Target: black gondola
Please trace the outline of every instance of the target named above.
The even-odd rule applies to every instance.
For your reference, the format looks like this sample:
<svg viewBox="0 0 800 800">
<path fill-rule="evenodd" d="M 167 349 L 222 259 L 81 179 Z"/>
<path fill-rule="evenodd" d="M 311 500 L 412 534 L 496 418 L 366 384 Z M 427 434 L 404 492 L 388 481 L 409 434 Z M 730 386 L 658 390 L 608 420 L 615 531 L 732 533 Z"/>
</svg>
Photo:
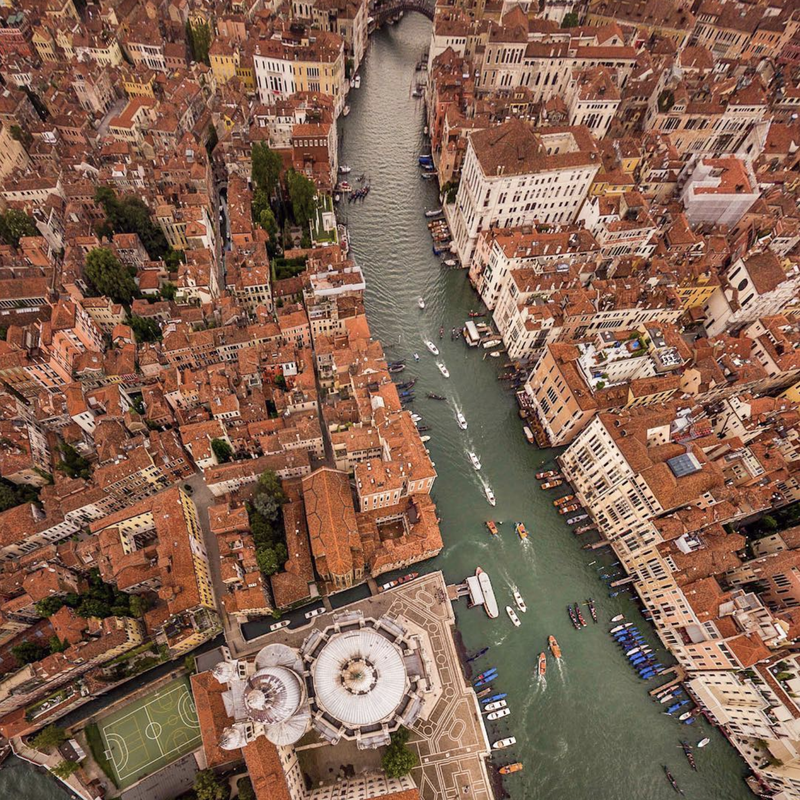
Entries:
<svg viewBox="0 0 800 800">
<path fill-rule="evenodd" d="M 418 432 L 426 432 L 431 430 L 430 426 L 429 426 L 422 425 L 417 427 Z"/>
<path fill-rule="evenodd" d="M 680 788 L 677 783 L 675 779 L 666 765 L 663 765 L 664 772 L 674 791 L 684 796 L 684 792 Z"/>
<path fill-rule="evenodd" d="M 428 392 L 426 395 L 427 398 L 440 401 L 445 401 L 447 397 L 433 393 Z"/>
<path fill-rule="evenodd" d="M 681 741 L 681 745 L 692 770 L 697 771 L 697 767 L 696 762 L 693 755 L 693 750 L 692 746 L 685 741 Z"/>
</svg>

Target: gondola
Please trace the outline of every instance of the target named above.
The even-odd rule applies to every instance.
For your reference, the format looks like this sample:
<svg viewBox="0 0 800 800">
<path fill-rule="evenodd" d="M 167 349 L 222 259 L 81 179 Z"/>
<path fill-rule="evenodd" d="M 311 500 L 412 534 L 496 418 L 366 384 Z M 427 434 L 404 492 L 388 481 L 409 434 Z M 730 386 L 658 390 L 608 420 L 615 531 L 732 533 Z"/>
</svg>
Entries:
<svg viewBox="0 0 800 800">
<path fill-rule="evenodd" d="M 693 755 L 693 748 L 686 741 L 681 741 L 681 745 L 692 770 L 697 771 L 697 765 Z"/>
<path fill-rule="evenodd" d="M 684 792 L 680 788 L 677 783 L 675 779 L 666 765 L 662 765 L 667 779 L 675 792 L 684 795 Z"/>
<path fill-rule="evenodd" d="M 444 396 L 429 392 L 425 394 L 427 398 L 435 400 L 444 401 L 446 400 L 446 397 Z"/>
<path fill-rule="evenodd" d="M 593 600 L 590 597 L 587 601 L 587 605 L 589 609 L 592 618 L 594 624 L 598 623 L 598 619 L 595 605 Z"/>
</svg>

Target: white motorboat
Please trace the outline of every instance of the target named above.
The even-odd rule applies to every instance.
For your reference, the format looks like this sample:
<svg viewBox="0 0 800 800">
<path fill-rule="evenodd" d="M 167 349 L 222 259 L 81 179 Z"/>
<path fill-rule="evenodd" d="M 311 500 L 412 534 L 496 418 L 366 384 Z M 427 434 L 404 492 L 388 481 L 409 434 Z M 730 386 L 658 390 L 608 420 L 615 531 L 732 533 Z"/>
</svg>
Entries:
<svg viewBox="0 0 800 800">
<path fill-rule="evenodd" d="M 624 614 L 618 614 L 611 619 L 611 622 L 620 622 L 625 619 Z"/>
<path fill-rule="evenodd" d="M 415 361 L 419 361 L 420 359 L 420 358 L 419 354 L 415 352 L 413 355 Z"/>
<path fill-rule="evenodd" d="M 422 417 L 418 414 L 412 412 L 411 417 L 412 419 L 415 423 L 421 421 Z"/>
<path fill-rule="evenodd" d="M 441 373 L 445 378 L 449 378 L 449 372 L 444 364 L 440 362 L 436 362 L 437 366 Z"/>
<path fill-rule="evenodd" d="M 484 488 L 486 498 L 490 505 L 495 506 L 496 504 L 496 499 L 491 488 L 487 484 Z"/>
<path fill-rule="evenodd" d="M 350 107 L 347 105 L 345 105 L 342 111 L 342 115 L 346 117 L 350 112 Z"/>
<path fill-rule="evenodd" d="M 448 267 L 452 267 L 451 268 L 456 266 L 456 261 L 453 259 L 445 259 L 443 263 Z"/>
<path fill-rule="evenodd" d="M 613 628 L 608 632 L 612 635 L 632 626 L 632 623 L 624 623 Z"/>
<path fill-rule="evenodd" d="M 487 720 L 493 721 L 510 715 L 511 711 L 507 708 L 487 714 Z"/>
<path fill-rule="evenodd" d="M 503 343 L 501 339 L 489 339 L 482 343 L 482 348 L 487 349 L 498 346 Z"/>
<path fill-rule="evenodd" d="M 475 470 L 480 470 L 482 466 L 480 461 L 475 453 L 471 451 L 468 451 L 468 455 L 473 466 Z"/>
<path fill-rule="evenodd" d="M 507 700 L 499 700 L 490 703 L 485 706 L 484 711 L 490 713 L 494 711 L 502 709 L 507 707 Z"/>
<path fill-rule="evenodd" d="M 495 741 L 492 745 L 492 749 L 498 750 L 507 748 L 516 744 L 516 737 L 508 737 Z"/>
<path fill-rule="evenodd" d="M 437 208 L 439 209 L 429 210 L 425 212 L 425 216 L 428 218 L 432 218 L 437 216 L 441 214 L 442 212 L 442 208 Z"/>
<path fill-rule="evenodd" d="M 515 627 L 520 627 L 521 623 L 517 615 L 514 610 L 511 606 L 506 606 L 506 612 Z"/>
<path fill-rule="evenodd" d="M 458 411 L 457 410 L 456 415 L 457 423 L 460 429 L 467 430 L 468 424 L 462 412 Z"/>
<path fill-rule="evenodd" d="M 501 354 L 498 352 L 492 352 L 488 355 L 490 355 L 490 357 L 496 358 L 500 357 Z"/>
<path fill-rule="evenodd" d="M 351 168 L 347 165 L 340 165 L 338 171 L 342 174 L 347 174 L 351 172 Z"/>
<path fill-rule="evenodd" d="M 421 437 L 420 441 L 424 443 L 430 441 L 431 437 L 427 435 L 425 435 Z"/>
<path fill-rule="evenodd" d="M 355 75 L 352 79 L 351 83 L 351 87 L 355 89 L 359 89 L 360 88 L 361 80 L 361 76 L 359 75 Z"/>
<path fill-rule="evenodd" d="M 514 600 L 517 607 L 520 612 L 524 613 L 528 610 L 524 600 L 518 590 L 513 590 L 513 596 Z"/>
<path fill-rule="evenodd" d="M 679 716 L 679 721 L 684 721 L 688 719 L 694 715 L 691 711 L 687 711 Z"/>
<path fill-rule="evenodd" d="M 421 310 L 425 308 L 425 303 L 424 298 L 420 296 L 417 301 L 418 306 Z"/>
<path fill-rule="evenodd" d="M 710 743 L 710 739 L 708 738 L 704 738 L 698 742 L 697 745 L 698 748 L 702 748 L 709 744 Z"/>
<path fill-rule="evenodd" d="M 439 350 L 433 342 L 429 340 L 425 340 L 425 345 L 433 355 L 438 356 L 439 354 Z"/>
</svg>

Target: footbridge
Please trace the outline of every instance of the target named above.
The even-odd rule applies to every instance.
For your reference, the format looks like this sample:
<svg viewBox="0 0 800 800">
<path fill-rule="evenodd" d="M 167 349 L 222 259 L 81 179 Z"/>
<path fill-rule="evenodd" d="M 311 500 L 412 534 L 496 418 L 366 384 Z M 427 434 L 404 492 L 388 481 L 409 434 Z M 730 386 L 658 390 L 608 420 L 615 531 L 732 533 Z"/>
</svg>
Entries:
<svg viewBox="0 0 800 800">
<path fill-rule="evenodd" d="M 370 15 L 373 19 L 373 24 L 377 27 L 382 26 L 387 20 L 398 17 L 401 12 L 414 12 L 421 13 L 429 19 L 433 21 L 435 9 L 435 0 L 383 0 L 383 2 L 379 1 L 374 6 Z"/>
</svg>

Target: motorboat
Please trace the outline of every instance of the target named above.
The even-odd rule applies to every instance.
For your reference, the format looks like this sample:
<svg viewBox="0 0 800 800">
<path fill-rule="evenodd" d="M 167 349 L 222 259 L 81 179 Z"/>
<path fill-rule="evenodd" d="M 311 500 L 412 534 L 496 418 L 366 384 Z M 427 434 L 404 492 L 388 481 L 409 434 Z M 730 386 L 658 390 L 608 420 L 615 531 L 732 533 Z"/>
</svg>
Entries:
<svg viewBox="0 0 800 800">
<path fill-rule="evenodd" d="M 463 430 L 467 430 L 468 424 L 462 412 L 456 411 L 456 416 L 458 427 Z"/>
<path fill-rule="evenodd" d="M 398 585 L 397 580 L 392 580 L 380 586 L 380 590 L 381 592 L 390 590 L 391 589 Z"/>
<path fill-rule="evenodd" d="M 498 608 L 491 581 L 487 573 L 478 567 L 475 574 L 478 580 L 483 597 L 483 602 L 484 608 L 489 618 L 496 619 L 499 615 Z"/>
<path fill-rule="evenodd" d="M 559 479 L 553 479 L 555 480 L 550 480 L 543 483 L 539 486 L 543 490 L 547 490 L 559 487 L 563 484 L 563 481 Z"/>
<path fill-rule="evenodd" d="M 484 712 L 491 712 L 502 709 L 507 707 L 507 700 L 500 700 L 490 703 L 484 707 Z"/>
<path fill-rule="evenodd" d="M 518 590 L 513 590 L 513 598 L 517 607 L 519 611 L 523 613 L 527 612 L 527 607 L 524 600 Z"/>
<path fill-rule="evenodd" d="M 438 368 L 441 373 L 445 378 L 449 378 L 449 372 L 444 364 L 440 362 L 436 362 L 436 364 Z"/>
<path fill-rule="evenodd" d="M 568 525 L 573 525 L 584 520 L 588 518 L 588 514 L 581 514 L 577 516 L 567 519 L 566 521 Z"/>
<path fill-rule="evenodd" d="M 425 308 L 425 303 L 424 298 L 420 296 L 417 301 L 418 306 L 421 310 Z"/>
<path fill-rule="evenodd" d="M 468 455 L 473 466 L 475 470 L 481 470 L 482 465 L 479 459 L 475 453 L 471 451 L 468 451 Z"/>
<path fill-rule="evenodd" d="M 545 480 L 551 478 L 557 477 L 561 477 L 560 473 L 556 470 L 549 470 L 541 472 L 535 474 L 536 480 Z"/>
<path fill-rule="evenodd" d="M 456 266 L 456 261 L 453 259 L 445 259 L 443 263 L 448 267 L 452 268 Z"/>
<path fill-rule="evenodd" d="M 558 508 L 558 514 L 565 515 L 577 511 L 580 507 L 580 505 L 576 503 L 571 503 L 566 505 L 565 505 Z"/>
<path fill-rule="evenodd" d="M 511 774 L 522 770 L 524 765 L 520 762 L 516 762 L 511 764 L 505 765 L 499 768 L 499 774 L 504 775 Z"/>
<path fill-rule="evenodd" d="M 687 720 L 692 716 L 693 716 L 693 712 L 691 711 L 687 711 L 680 715 L 678 718 L 681 722 L 685 722 Z"/>
<path fill-rule="evenodd" d="M 413 355 L 414 360 L 417 362 L 421 359 L 420 358 L 419 354 L 415 352 Z"/>
<path fill-rule="evenodd" d="M 442 207 L 437 209 L 429 210 L 425 212 L 425 217 L 430 218 L 436 217 L 442 214 Z"/>
<path fill-rule="evenodd" d="M 350 112 L 350 108 L 348 104 L 343 107 L 342 114 L 344 117 L 348 116 Z"/>
<path fill-rule="evenodd" d="M 633 623 L 628 622 L 619 625 L 609 631 L 609 633 L 613 635 L 633 626 Z"/>
<path fill-rule="evenodd" d="M 521 540 L 524 540 L 528 538 L 528 533 L 524 523 L 518 521 L 515 525 L 515 530 Z"/>
<path fill-rule="evenodd" d="M 512 746 L 516 744 L 516 737 L 508 737 L 495 741 L 492 745 L 492 749 L 497 750 L 505 749 Z"/>
<path fill-rule="evenodd" d="M 486 485 L 485 484 L 484 489 L 485 495 L 487 500 L 491 506 L 496 506 L 496 499 L 494 494 L 490 486 Z"/>
<path fill-rule="evenodd" d="M 355 75 L 352 80 L 351 83 L 352 88 L 357 89 L 361 88 L 360 87 L 361 81 L 361 76 L 359 75 Z"/>
<path fill-rule="evenodd" d="M 490 533 L 494 536 L 498 535 L 498 530 L 496 525 L 494 521 L 489 520 L 485 523 Z"/>
<path fill-rule="evenodd" d="M 506 708 L 487 714 L 487 720 L 493 721 L 505 717 L 509 716 L 511 713 L 510 709 Z"/>
<path fill-rule="evenodd" d="M 569 503 L 576 498 L 574 494 L 569 494 L 564 496 L 553 501 L 553 505 L 556 507 L 560 507 L 565 505 Z"/>
<path fill-rule="evenodd" d="M 520 627 L 521 623 L 513 608 L 510 606 L 506 606 L 506 612 L 515 627 Z"/>
<path fill-rule="evenodd" d="M 708 738 L 702 738 L 697 744 L 697 748 L 702 748 L 706 746 L 710 743 L 710 739 Z"/>
<path fill-rule="evenodd" d="M 499 358 L 501 354 L 498 352 L 493 352 L 488 355 L 493 358 Z"/>
<path fill-rule="evenodd" d="M 340 165 L 338 169 L 339 173 L 343 174 L 347 174 L 351 172 L 351 167 L 350 167 L 346 165 Z"/>
<path fill-rule="evenodd" d="M 556 639 L 552 634 L 548 638 L 548 644 L 552 654 L 557 659 L 562 659 L 562 652 L 558 643 Z"/>
<path fill-rule="evenodd" d="M 425 394 L 427 398 L 439 401 L 446 401 L 447 398 L 445 396 L 429 392 Z"/>
<path fill-rule="evenodd" d="M 423 443 L 425 443 L 431 440 L 431 438 L 429 435 L 425 435 L 421 437 L 420 440 Z"/>
<path fill-rule="evenodd" d="M 625 619 L 624 614 L 618 614 L 611 619 L 611 622 L 619 622 Z"/>
<path fill-rule="evenodd" d="M 541 678 L 544 678 L 546 673 L 546 656 L 544 652 L 541 652 L 538 657 L 538 673 Z"/>
</svg>

